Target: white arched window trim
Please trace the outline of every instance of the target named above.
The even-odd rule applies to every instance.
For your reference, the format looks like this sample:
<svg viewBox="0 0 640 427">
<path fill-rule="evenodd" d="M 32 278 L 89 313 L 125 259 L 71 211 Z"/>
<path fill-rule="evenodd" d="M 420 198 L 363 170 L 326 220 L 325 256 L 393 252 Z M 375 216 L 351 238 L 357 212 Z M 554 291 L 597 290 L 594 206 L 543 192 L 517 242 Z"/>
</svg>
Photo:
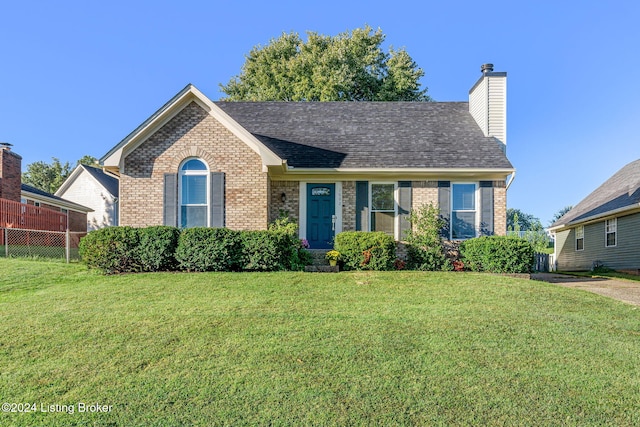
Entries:
<svg viewBox="0 0 640 427">
<path fill-rule="evenodd" d="M 178 225 L 183 228 L 200 226 L 205 227 L 210 226 L 210 188 L 211 184 L 209 167 L 203 159 L 196 157 L 191 157 L 184 160 L 180 165 L 178 175 Z"/>
</svg>

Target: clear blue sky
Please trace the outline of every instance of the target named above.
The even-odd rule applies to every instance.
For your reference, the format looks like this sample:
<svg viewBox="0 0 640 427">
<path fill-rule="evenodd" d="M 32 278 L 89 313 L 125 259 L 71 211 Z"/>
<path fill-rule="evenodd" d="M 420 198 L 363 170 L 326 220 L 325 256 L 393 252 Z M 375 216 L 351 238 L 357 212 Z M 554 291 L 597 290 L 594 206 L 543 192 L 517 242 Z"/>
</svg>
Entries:
<svg viewBox="0 0 640 427">
<path fill-rule="evenodd" d="M 0 11 L 0 140 L 14 144 L 14 150 L 23 156 L 23 165 L 39 160 L 50 161 L 52 156 L 73 163 L 87 153 L 99 158 L 188 83 L 193 83 L 214 101 L 222 96 L 218 86 L 240 72 L 244 57 L 254 45 L 265 44 L 282 33 L 312 31 L 332 35 L 368 24 L 385 32 L 387 45 L 404 48 L 426 72 L 422 82 L 436 101 L 467 101 L 469 87 L 479 78 L 481 63 L 494 62 L 496 71 L 508 72 L 508 155 L 518 172 L 508 195 L 508 206 L 538 216 L 545 226 L 555 212 L 566 205 L 578 202 L 625 164 L 640 157 L 640 2 L 628 0 L 588 1 L 370 1 L 163 1 L 4 1 Z"/>
</svg>

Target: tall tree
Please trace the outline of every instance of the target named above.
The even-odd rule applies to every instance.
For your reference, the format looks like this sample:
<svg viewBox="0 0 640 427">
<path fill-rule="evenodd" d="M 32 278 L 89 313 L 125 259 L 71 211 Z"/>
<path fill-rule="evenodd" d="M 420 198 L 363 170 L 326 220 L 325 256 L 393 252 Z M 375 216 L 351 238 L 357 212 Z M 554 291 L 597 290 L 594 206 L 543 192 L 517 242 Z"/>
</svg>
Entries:
<svg viewBox="0 0 640 427">
<path fill-rule="evenodd" d="M 380 47 L 386 37 L 379 28 L 376 32 L 368 26 L 331 37 L 308 31 L 306 43 L 297 33 L 285 33 L 265 46 L 255 46 L 246 57 L 241 73 L 233 78 L 225 85 L 221 84 L 221 90 L 228 96 L 223 100 L 232 101 L 431 101 L 426 89 L 421 89 L 419 80 L 425 74 L 404 49 L 395 50 L 391 47 L 387 54 Z"/>
<path fill-rule="evenodd" d="M 62 164 L 58 158 L 53 157 L 50 164 L 43 161 L 37 161 L 27 165 L 27 169 L 22 176 L 22 182 L 47 192 L 54 193 L 62 184 L 71 172 L 72 168 L 68 161 Z"/>
<path fill-rule="evenodd" d="M 568 205 L 556 212 L 552 218 L 549 225 L 551 225 L 561 218 L 573 208 L 573 206 L 572 205 Z"/>
<path fill-rule="evenodd" d="M 543 227 L 540 220 L 536 217 L 531 214 L 525 213 L 518 209 L 509 208 L 507 211 L 507 230 L 514 231 L 542 231 Z"/>
<path fill-rule="evenodd" d="M 47 163 L 43 161 L 38 161 L 28 164 L 26 170 L 22 175 L 22 182 L 49 193 L 53 193 L 58 189 L 71 173 L 73 168 L 69 162 L 61 163 L 58 158 L 53 157 L 51 163 Z M 97 160 L 94 156 L 85 155 L 75 163 L 93 165 Z"/>
<path fill-rule="evenodd" d="M 82 158 L 77 161 L 77 165 L 82 164 L 92 166 L 96 166 L 98 162 L 98 159 L 90 155 L 84 155 Z"/>
</svg>

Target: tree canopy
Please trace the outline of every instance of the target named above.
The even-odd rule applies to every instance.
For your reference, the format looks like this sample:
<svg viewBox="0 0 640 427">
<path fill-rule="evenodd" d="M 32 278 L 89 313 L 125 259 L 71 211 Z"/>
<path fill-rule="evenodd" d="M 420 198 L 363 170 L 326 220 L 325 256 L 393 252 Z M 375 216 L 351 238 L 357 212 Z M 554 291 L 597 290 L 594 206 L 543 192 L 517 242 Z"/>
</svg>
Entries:
<svg viewBox="0 0 640 427">
<path fill-rule="evenodd" d="M 58 158 L 53 157 L 51 163 L 47 163 L 43 161 L 38 161 L 28 164 L 26 170 L 22 175 L 22 182 L 31 186 L 50 193 L 55 193 L 71 173 L 73 168 L 69 162 L 61 163 Z M 94 156 L 85 155 L 81 159 L 77 161 L 76 165 L 81 164 L 94 165 L 97 160 Z"/>
<path fill-rule="evenodd" d="M 573 208 L 572 204 L 564 207 L 555 213 L 550 222 L 549 225 L 551 225 L 561 218 Z"/>
<path fill-rule="evenodd" d="M 297 32 L 285 33 L 265 46 L 255 46 L 248 55 L 239 75 L 233 77 L 226 85 L 220 84 L 222 92 L 228 95 L 222 100 L 233 101 L 431 101 L 426 89 L 421 89 L 420 78 L 425 74 L 404 49 L 390 49 L 387 54 L 381 47 L 385 37 L 380 28 L 374 31 L 370 26 L 335 35 L 327 36 L 307 31 L 307 40 L 303 41 Z"/>
<path fill-rule="evenodd" d="M 531 214 L 525 213 L 518 209 L 509 208 L 507 211 L 507 229 L 510 231 L 542 231 L 543 227 L 541 221 L 536 217 Z"/>
</svg>

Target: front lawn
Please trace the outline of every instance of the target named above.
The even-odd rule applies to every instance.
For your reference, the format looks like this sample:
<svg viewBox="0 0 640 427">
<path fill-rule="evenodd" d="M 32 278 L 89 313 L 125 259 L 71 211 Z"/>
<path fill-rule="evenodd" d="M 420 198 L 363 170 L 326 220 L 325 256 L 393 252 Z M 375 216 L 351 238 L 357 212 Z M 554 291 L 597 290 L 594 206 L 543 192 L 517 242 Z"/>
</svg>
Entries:
<svg viewBox="0 0 640 427">
<path fill-rule="evenodd" d="M 77 264 L 0 258 L 0 395 L 5 403 L 35 403 L 35 413 L 0 413 L 0 424 L 25 426 L 112 425 L 140 426 L 229 425 L 640 425 L 640 309 L 592 294 L 533 281 L 473 273 L 365 272 L 331 274 L 279 273 L 174 273 L 102 276 Z M 109 412 L 79 412 L 80 404 L 112 406 Z"/>
</svg>

